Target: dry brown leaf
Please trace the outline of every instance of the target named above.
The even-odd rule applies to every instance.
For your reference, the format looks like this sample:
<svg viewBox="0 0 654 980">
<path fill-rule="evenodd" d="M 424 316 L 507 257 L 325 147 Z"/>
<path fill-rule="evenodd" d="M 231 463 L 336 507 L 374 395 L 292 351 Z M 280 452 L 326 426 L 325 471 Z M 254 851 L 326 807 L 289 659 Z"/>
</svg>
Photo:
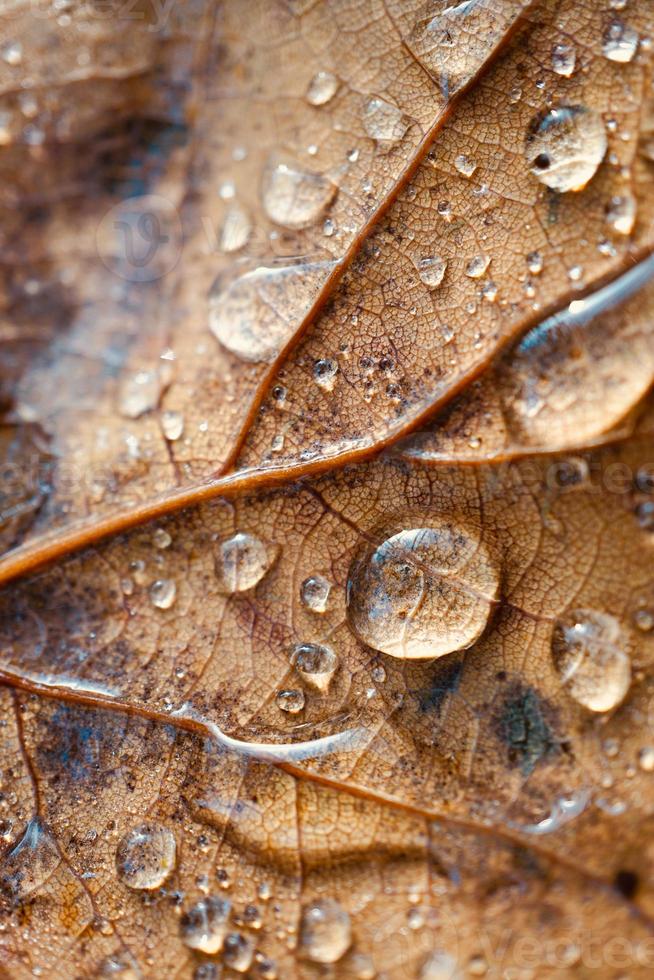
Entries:
<svg viewBox="0 0 654 980">
<path fill-rule="evenodd" d="M 1 156 L 6 174 L 2 343 L 0 630 L 0 977 L 344 979 L 650 977 L 654 962 L 652 664 L 654 660 L 652 314 L 651 48 L 654 20 L 648 0 L 609 5 L 565 0 L 448 2 L 208 2 L 179 7 L 141 3 L 105 16 L 90 6 L 17 5 L 3 15 L 0 84 L 6 119 Z"/>
</svg>

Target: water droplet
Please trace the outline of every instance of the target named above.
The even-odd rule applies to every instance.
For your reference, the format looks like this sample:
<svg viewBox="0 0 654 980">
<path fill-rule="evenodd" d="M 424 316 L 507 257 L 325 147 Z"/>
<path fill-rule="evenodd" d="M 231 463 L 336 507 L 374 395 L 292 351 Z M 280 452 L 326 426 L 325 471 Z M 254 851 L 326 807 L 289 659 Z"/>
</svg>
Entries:
<svg viewBox="0 0 654 980">
<path fill-rule="evenodd" d="M 616 232 L 623 235 L 629 235 L 633 229 L 635 223 L 637 208 L 637 203 L 635 198 L 632 194 L 628 193 L 627 194 L 614 196 L 611 200 L 607 212 L 607 221 L 611 228 Z"/>
<path fill-rule="evenodd" d="M 306 682 L 321 692 L 326 692 L 338 665 L 337 657 L 332 649 L 323 645 L 311 643 L 303 643 L 295 646 L 291 652 L 290 659 L 291 663 Z"/>
<path fill-rule="evenodd" d="M 317 963 L 333 963 L 338 961 L 350 947 L 352 939 L 350 917 L 338 902 L 329 898 L 317 900 L 303 909 L 300 930 L 300 939 L 303 951 L 307 958 Z"/>
<path fill-rule="evenodd" d="M 252 226 L 248 213 L 239 206 L 233 206 L 228 210 L 223 222 L 220 235 L 220 249 L 225 253 L 232 253 L 238 251 L 245 246 L 251 234 Z"/>
<path fill-rule="evenodd" d="M 535 251 L 527 254 L 526 259 L 528 269 L 531 274 L 536 275 L 541 274 L 543 267 L 543 261 L 542 256 L 539 252 Z"/>
<path fill-rule="evenodd" d="M 649 531 L 654 531 L 654 501 L 645 501 L 637 506 L 636 509 L 635 514 L 638 525 L 643 529 Z"/>
<path fill-rule="evenodd" d="M 636 30 L 626 25 L 620 19 L 614 19 L 605 31 L 603 38 L 602 49 L 606 58 L 614 62 L 627 63 L 633 59 L 638 46 L 639 36 Z"/>
<path fill-rule="evenodd" d="M 252 940 L 248 937 L 240 933 L 231 933 L 225 937 L 223 953 L 223 962 L 233 970 L 240 973 L 244 973 L 248 971 L 251 965 L 254 954 L 254 946 Z"/>
<path fill-rule="evenodd" d="M 164 437 L 169 441 L 176 441 L 182 436 L 184 429 L 184 420 L 183 416 L 179 411 L 167 410 L 162 413 L 161 418 L 161 424 Z"/>
<path fill-rule="evenodd" d="M 560 106 L 537 116 L 531 123 L 526 142 L 526 158 L 533 175 L 547 186 L 559 192 L 578 191 L 585 187 L 596 172 L 606 152 L 607 140 L 604 124 L 599 114 L 593 110 L 579 106 Z"/>
<path fill-rule="evenodd" d="M 470 646 L 479 638 L 485 628 L 497 595 L 498 575 L 484 546 L 464 530 L 450 525 L 399 531 L 375 548 L 369 549 L 353 562 L 347 587 L 347 604 L 350 624 L 361 641 L 374 649 L 398 658 L 433 659 Z"/>
<path fill-rule="evenodd" d="M 577 283 L 582 279 L 583 275 L 583 267 L 576 265 L 568 269 L 568 277 L 572 283 Z"/>
<path fill-rule="evenodd" d="M 315 575 L 309 577 L 302 582 L 300 589 L 301 602 L 314 613 L 323 613 L 327 610 L 327 605 L 331 588 L 330 582 L 321 575 Z"/>
<path fill-rule="evenodd" d="M 176 861 L 176 840 L 172 831 L 161 825 L 146 823 L 133 828 L 119 842 L 116 853 L 116 865 L 118 876 L 124 884 L 133 889 L 142 890 L 154 890 L 161 887 L 174 868 Z"/>
<path fill-rule="evenodd" d="M 476 279 L 482 277 L 488 268 L 491 260 L 487 255 L 478 255 L 469 261 L 464 272 L 468 277 Z"/>
<path fill-rule="evenodd" d="M 421 280 L 428 288 L 433 289 L 438 287 L 443 281 L 447 267 L 447 264 L 443 258 L 438 255 L 420 258 L 416 264 L 417 269 Z"/>
<path fill-rule="evenodd" d="M 633 617 L 634 624 L 641 632 L 651 632 L 654 628 L 654 611 L 646 609 L 639 609 L 634 612 Z"/>
<path fill-rule="evenodd" d="M 569 77 L 574 73 L 576 62 L 576 53 L 573 45 L 565 42 L 554 44 L 552 51 L 552 66 L 554 71 L 558 74 L 565 77 Z"/>
<path fill-rule="evenodd" d="M 283 264 L 256 267 L 237 277 L 229 273 L 216 279 L 209 295 L 209 328 L 221 345 L 243 360 L 250 362 L 272 361 L 293 334 L 321 288 L 334 263 L 285 260 Z"/>
<path fill-rule="evenodd" d="M 153 542 L 156 548 L 163 550 L 167 549 L 172 544 L 172 536 L 163 528 L 156 528 L 153 534 Z"/>
<path fill-rule="evenodd" d="M 117 953 L 107 957 L 103 960 L 99 967 L 98 972 L 99 977 L 104 978 L 111 978 L 111 980 L 141 980 L 142 974 L 138 965 L 131 955 L 125 951 L 121 951 Z"/>
<path fill-rule="evenodd" d="M 247 591 L 258 584 L 276 561 L 279 551 L 277 546 L 263 541 L 248 533 L 238 532 L 220 544 L 215 561 L 215 568 L 221 592 L 228 594 Z"/>
<path fill-rule="evenodd" d="M 175 581 L 170 579 L 161 579 L 154 582 L 150 587 L 149 593 L 152 604 L 159 609 L 169 609 L 175 601 L 176 597 L 177 589 Z"/>
<path fill-rule="evenodd" d="M 20 65 L 22 61 L 23 51 L 22 46 L 20 42 L 10 42 L 2 46 L 1 55 L 5 63 L 13 67 Z"/>
<path fill-rule="evenodd" d="M 337 374 L 339 370 L 338 362 L 331 358 L 325 358 L 315 362 L 313 373 L 314 379 L 319 386 L 327 391 L 332 391 L 334 387 Z"/>
<path fill-rule="evenodd" d="M 334 222 L 331 218 L 326 218 L 323 224 L 323 234 L 327 237 L 332 237 L 336 230 L 336 226 Z"/>
<path fill-rule="evenodd" d="M 182 940 L 188 947 L 210 955 L 219 952 L 222 948 L 228 929 L 229 920 L 231 912 L 231 904 L 229 900 L 210 895 L 200 900 L 183 915 L 180 921 L 180 932 Z"/>
<path fill-rule="evenodd" d="M 470 177 L 475 173 L 477 166 L 475 162 L 471 160 L 466 154 L 461 154 L 456 157 L 454 162 L 457 171 L 466 177 Z"/>
<path fill-rule="evenodd" d="M 321 106 L 327 103 L 333 98 L 337 91 L 339 86 L 339 80 L 334 74 L 328 71 L 320 71 L 314 75 L 309 84 L 306 94 L 307 101 L 312 105 L 317 106 Z"/>
<path fill-rule="evenodd" d="M 431 953 L 423 965 L 419 975 L 419 980 L 461 980 L 462 975 L 457 966 L 457 962 L 453 956 L 443 950 L 438 950 Z"/>
<path fill-rule="evenodd" d="M 278 692 L 276 696 L 276 704 L 281 710 L 290 714 L 297 714 L 304 709 L 305 701 L 305 696 L 303 691 L 296 689 L 283 689 Z"/>
<path fill-rule="evenodd" d="M 624 637 L 619 622 L 612 616 L 594 610 L 573 610 L 556 623 L 552 637 L 552 652 L 554 664 L 562 683 L 570 695 L 579 703 L 592 711 L 601 712 L 612 710 L 622 701 L 629 688 L 631 680 L 631 664 Z"/>
<path fill-rule="evenodd" d="M 138 372 L 126 380 L 121 387 L 119 397 L 119 411 L 126 418 L 135 419 L 157 407 L 163 392 L 170 382 L 171 378 L 170 365 L 162 365 L 162 367 Z"/>
<path fill-rule="evenodd" d="M 378 142 L 391 144 L 403 138 L 408 128 L 408 122 L 399 108 L 381 98 L 372 98 L 366 104 L 363 111 L 363 125 L 368 136 Z"/>
<path fill-rule="evenodd" d="M 639 765 L 642 770 L 648 772 L 654 772 L 654 747 L 648 746 L 643 748 L 639 751 L 638 758 Z"/>
<path fill-rule="evenodd" d="M 495 282 L 490 279 L 483 287 L 481 293 L 483 299 L 489 303 L 493 303 L 497 300 L 498 292 L 498 288 Z"/>
<path fill-rule="evenodd" d="M 262 200 L 265 212 L 270 220 L 279 225 L 293 229 L 304 228 L 314 223 L 330 205 L 336 196 L 338 189 L 327 177 L 301 169 L 293 164 L 279 163 L 267 166 L 264 172 L 262 184 Z"/>
</svg>

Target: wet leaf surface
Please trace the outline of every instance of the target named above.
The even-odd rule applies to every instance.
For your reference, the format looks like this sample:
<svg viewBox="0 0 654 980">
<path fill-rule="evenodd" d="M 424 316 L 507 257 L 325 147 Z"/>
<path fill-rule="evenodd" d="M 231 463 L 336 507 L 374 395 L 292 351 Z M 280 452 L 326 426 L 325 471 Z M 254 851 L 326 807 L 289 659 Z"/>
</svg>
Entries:
<svg viewBox="0 0 654 980">
<path fill-rule="evenodd" d="M 138 6 L 103 16 L 88 6 L 18 6 L 2 15 L 0 157 L 4 165 L 0 418 L 0 977 L 415 979 L 648 976 L 654 960 L 653 811 L 654 518 L 651 103 L 653 14 L 648 3 L 487 0 L 463 3 L 239 2 Z"/>
</svg>

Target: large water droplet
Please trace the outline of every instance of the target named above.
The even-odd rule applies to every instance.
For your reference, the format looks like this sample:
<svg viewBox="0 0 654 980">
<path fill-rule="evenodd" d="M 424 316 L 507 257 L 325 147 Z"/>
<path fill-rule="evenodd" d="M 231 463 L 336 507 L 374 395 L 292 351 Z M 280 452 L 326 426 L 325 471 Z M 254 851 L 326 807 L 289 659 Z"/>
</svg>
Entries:
<svg viewBox="0 0 654 980">
<path fill-rule="evenodd" d="M 394 105 L 381 98 L 372 98 L 366 104 L 363 111 L 363 123 L 365 131 L 370 138 L 382 143 L 391 144 L 401 139 L 407 131 L 408 123 L 400 109 Z"/>
<path fill-rule="evenodd" d="M 488 268 L 490 261 L 490 257 L 483 255 L 477 255 L 468 262 L 466 266 L 465 273 L 468 277 L 476 279 L 482 277 Z"/>
<path fill-rule="evenodd" d="M 614 62 L 627 63 L 632 60 L 637 50 L 639 39 L 638 32 L 617 18 L 610 23 L 604 34 L 602 48 L 605 57 Z"/>
<path fill-rule="evenodd" d="M 319 71 L 312 78 L 307 89 L 306 96 L 308 102 L 312 105 L 317 106 L 321 106 L 327 103 L 332 99 L 339 87 L 339 81 L 336 75 L 328 71 Z"/>
<path fill-rule="evenodd" d="M 149 595 L 154 606 L 160 609 L 169 609 L 175 601 L 177 589 L 175 581 L 170 579 L 161 579 L 156 581 L 150 586 Z"/>
<path fill-rule="evenodd" d="M 176 860 L 176 840 L 171 830 L 163 826 L 151 823 L 145 823 L 134 828 L 121 839 L 116 850 L 116 868 L 119 877 L 124 884 L 133 889 L 142 890 L 154 890 L 161 887 L 174 868 Z"/>
<path fill-rule="evenodd" d="M 222 346 L 243 360 L 250 362 L 271 361 L 295 332 L 303 317 L 314 301 L 334 263 L 285 260 L 284 264 L 276 263 L 251 269 L 236 278 L 232 275 L 219 276 L 213 285 L 209 297 L 209 328 Z"/>
<path fill-rule="evenodd" d="M 249 533 L 238 532 L 220 544 L 215 560 L 215 568 L 221 592 L 228 594 L 246 591 L 257 585 L 275 562 L 279 552 L 277 545 L 265 542 Z"/>
<path fill-rule="evenodd" d="M 449 525 L 421 528 L 401 531 L 355 560 L 350 571 L 347 593 L 348 616 L 352 628 L 361 641 L 374 649 L 398 658 L 433 659 L 472 645 L 484 630 L 497 595 L 498 575 L 483 544 L 462 529 Z"/>
<path fill-rule="evenodd" d="M 306 682 L 321 692 L 325 692 L 328 688 L 338 665 L 337 657 L 332 649 L 323 645 L 312 643 L 304 643 L 295 646 L 291 652 L 290 660 L 294 667 Z"/>
<path fill-rule="evenodd" d="M 559 106 L 539 115 L 532 121 L 526 143 L 526 158 L 532 173 L 540 181 L 552 189 L 562 192 L 581 190 L 595 174 L 606 152 L 607 140 L 604 123 L 596 111 L 580 106 Z"/>
<path fill-rule="evenodd" d="M 254 954 L 254 944 L 250 938 L 240 933 L 230 933 L 225 939 L 224 943 L 223 958 L 224 963 L 233 970 L 240 973 L 244 973 L 248 971 L 251 965 Z"/>
<path fill-rule="evenodd" d="M 350 917 L 338 902 L 328 897 L 311 903 L 303 909 L 300 930 L 300 939 L 304 955 L 310 960 L 320 963 L 333 963 L 339 960 L 350 947 L 352 939 Z"/>
<path fill-rule="evenodd" d="M 293 229 L 304 228 L 314 223 L 332 202 L 339 189 L 325 176 L 303 170 L 291 163 L 273 163 L 265 168 L 262 184 L 262 200 L 265 211 L 270 220 L 282 226 Z"/>
<path fill-rule="evenodd" d="M 315 361 L 313 374 L 316 382 L 320 387 L 327 391 L 333 390 L 339 369 L 338 362 L 332 358 L 326 358 Z"/>
<path fill-rule="evenodd" d="M 222 949 L 225 937 L 227 933 L 232 904 L 227 900 L 217 896 L 210 895 L 199 901 L 184 914 L 180 921 L 180 932 L 182 940 L 189 948 L 198 950 L 210 955 L 216 953 Z"/>
<path fill-rule="evenodd" d="M 313 575 L 303 581 L 300 590 L 300 594 L 302 602 L 305 606 L 313 612 L 322 613 L 326 612 L 329 595 L 331 590 L 331 583 L 321 575 Z"/>
<path fill-rule="evenodd" d="M 581 609 L 572 611 L 556 623 L 552 636 L 552 652 L 554 664 L 562 683 L 571 696 L 582 705 L 594 712 L 604 712 L 615 708 L 625 697 L 631 683 L 631 664 L 626 642 L 619 622 L 613 616 L 591 610 Z"/>
<path fill-rule="evenodd" d="M 554 44 L 552 51 L 552 66 L 554 71 L 558 74 L 565 77 L 569 77 L 574 73 L 576 62 L 576 53 L 573 45 L 565 42 Z"/>
<path fill-rule="evenodd" d="M 437 255 L 424 257 L 418 260 L 416 264 L 421 281 L 430 289 L 435 289 L 442 283 L 447 267 L 447 262 L 441 257 Z"/>
</svg>

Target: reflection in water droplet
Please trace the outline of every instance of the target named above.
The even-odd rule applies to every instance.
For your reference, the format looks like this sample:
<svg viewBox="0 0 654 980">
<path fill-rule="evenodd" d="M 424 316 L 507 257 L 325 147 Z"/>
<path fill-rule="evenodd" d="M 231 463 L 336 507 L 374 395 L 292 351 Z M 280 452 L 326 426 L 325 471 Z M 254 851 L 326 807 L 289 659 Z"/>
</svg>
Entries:
<svg viewBox="0 0 654 980">
<path fill-rule="evenodd" d="M 220 544 L 215 561 L 215 569 L 220 589 L 225 595 L 246 591 L 257 585 L 275 562 L 279 551 L 278 546 L 267 543 L 248 533 L 238 532 Z"/>
<path fill-rule="evenodd" d="M 305 703 L 305 695 L 301 690 L 295 689 L 283 689 L 278 692 L 276 696 L 276 704 L 281 710 L 290 714 L 296 714 L 303 710 Z"/>
<path fill-rule="evenodd" d="M 436 528 L 421 528 L 401 531 L 355 560 L 350 571 L 347 593 L 348 617 L 353 630 L 361 641 L 376 650 L 400 658 L 433 659 L 470 646 L 479 638 L 487 624 L 498 591 L 498 575 L 483 544 L 462 529 L 449 525 Z"/>
<path fill-rule="evenodd" d="M 604 34 L 602 48 L 605 57 L 614 62 L 627 63 L 633 59 L 638 46 L 639 36 L 636 30 L 624 24 L 621 20 L 615 19 L 610 24 Z"/>
<path fill-rule="evenodd" d="M 153 890 L 161 887 L 174 868 L 176 861 L 176 842 L 174 834 L 166 827 L 151 823 L 144 823 L 132 829 L 119 842 L 116 852 L 116 868 L 120 880 L 130 888 L 140 890 Z"/>
<path fill-rule="evenodd" d="M 267 166 L 263 174 L 262 187 L 262 200 L 265 212 L 270 220 L 282 226 L 293 229 L 305 228 L 315 222 L 332 202 L 339 189 L 327 177 L 303 170 L 292 164 L 278 163 Z"/>
<path fill-rule="evenodd" d="M 150 587 L 149 594 L 153 605 L 160 609 L 169 609 L 175 601 L 177 589 L 174 580 L 166 579 L 162 579 L 154 582 Z"/>
<path fill-rule="evenodd" d="M 290 659 L 291 663 L 306 682 L 321 692 L 325 692 L 328 688 L 338 665 L 337 657 L 331 648 L 319 644 L 309 643 L 304 643 L 295 646 L 291 652 Z"/>
<path fill-rule="evenodd" d="M 471 177 L 475 172 L 478 166 L 469 157 L 464 154 L 456 156 L 454 163 L 458 172 L 467 177 Z"/>
<path fill-rule="evenodd" d="M 331 589 L 331 583 L 321 575 L 314 575 L 304 580 L 301 585 L 300 592 L 302 603 L 313 612 L 322 613 L 326 611 L 329 596 Z"/>
<path fill-rule="evenodd" d="M 313 374 L 316 382 L 320 387 L 327 391 L 333 391 L 337 373 L 339 369 L 338 362 L 332 358 L 325 358 L 315 362 Z"/>
<path fill-rule="evenodd" d="M 428 288 L 433 289 L 438 287 L 442 282 L 448 265 L 442 257 L 436 255 L 422 258 L 418 260 L 417 265 L 418 272 L 421 280 Z"/>
<path fill-rule="evenodd" d="M 372 98 L 366 104 L 363 111 L 363 123 L 365 131 L 369 137 L 379 142 L 391 144 L 401 139 L 405 134 L 408 128 L 408 122 L 398 107 L 380 98 Z"/>
<path fill-rule="evenodd" d="M 223 223 L 220 235 L 220 249 L 225 253 L 233 253 L 244 247 L 250 236 L 252 228 L 249 216 L 245 210 L 239 206 L 234 206 L 228 210 Z"/>
<path fill-rule="evenodd" d="M 335 899 L 326 898 L 314 901 L 303 909 L 300 928 L 300 940 L 303 954 L 310 960 L 320 963 L 333 963 L 338 961 L 348 949 L 352 942 L 350 916 Z"/>
<path fill-rule="evenodd" d="M 231 903 L 227 900 L 217 896 L 210 895 L 199 901 L 184 914 L 180 921 L 180 932 L 182 940 L 188 947 L 210 955 L 216 953 L 222 949 L 224 940 L 228 930 L 228 925 L 231 912 Z"/>
<path fill-rule="evenodd" d="M 485 255 L 478 255 L 469 261 L 465 270 L 466 275 L 471 278 L 479 278 L 484 275 L 491 261 L 489 257 Z"/>
<path fill-rule="evenodd" d="M 599 114 L 593 110 L 579 106 L 559 106 L 537 116 L 531 123 L 526 142 L 526 159 L 533 175 L 540 181 L 552 189 L 562 192 L 581 190 L 595 174 L 606 152 L 607 140 L 604 124 Z"/>
<path fill-rule="evenodd" d="M 562 42 L 554 45 L 552 52 L 552 66 L 554 71 L 558 74 L 565 77 L 569 77 L 574 73 L 576 62 L 576 53 L 573 44 Z"/>
<path fill-rule="evenodd" d="M 251 965 L 254 954 L 254 946 L 252 940 L 248 937 L 240 933 L 231 933 L 225 938 L 223 952 L 223 961 L 226 966 L 239 973 L 244 973 L 248 971 Z"/>
<path fill-rule="evenodd" d="M 637 203 L 635 197 L 629 193 L 625 193 L 627 194 L 614 196 L 611 200 L 607 212 L 607 221 L 613 230 L 620 234 L 629 235 L 633 229 L 635 223 L 637 208 Z"/>
<path fill-rule="evenodd" d="M 631 682 L 631 664 L 626 642 L 619 621 L 612 616 L 594 610 L 573 610 L 556 623 L 552 636 L 552 652 L 554 664 L 562 683 L 570 695 L 583 706 L 595 712 L 604 712 L 615 708 L 625 697 Z"/>
<path fill-rule="evenodd" d="M 311 105 L 320 106 L 329 102 L 333 97 L 338 89 L 339 83 L 338 77 L 328 71 L 318 71 L 313 77 L 308 87 L 306 95 L 307 100 Z"/>
<path fill-rule="evenodd" d="M 236 278 L 232 275 L 218 276 L 209 295 L 209 328 L 221 345 L 241 359 L 250 362 L 271 361 L 294 333 L 322 287 L 334 263 L 287 260 L 284 264 L 276 263 L 251 269 Z"/>
</svg>

